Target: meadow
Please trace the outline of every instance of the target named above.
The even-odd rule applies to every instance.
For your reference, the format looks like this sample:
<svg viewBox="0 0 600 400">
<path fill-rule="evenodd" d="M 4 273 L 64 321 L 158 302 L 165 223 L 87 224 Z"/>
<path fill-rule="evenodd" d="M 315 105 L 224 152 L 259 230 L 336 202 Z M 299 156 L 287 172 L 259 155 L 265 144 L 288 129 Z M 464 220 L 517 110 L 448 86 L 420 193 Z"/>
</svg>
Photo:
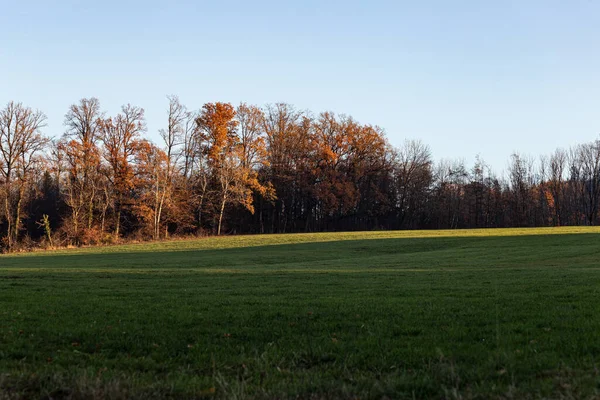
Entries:
<svg viewBox="0 0 600 400">
<path fill-rule="evenodd" d="M 547 228 L 441 231 L 401 231 L 240 236 L 6 255 L 0 255 L 0 399 L 41 398 L 55 399 L 186 398 L 269 399 L 494 398 L 600 398 L 600 228 Z"/>
</svg>

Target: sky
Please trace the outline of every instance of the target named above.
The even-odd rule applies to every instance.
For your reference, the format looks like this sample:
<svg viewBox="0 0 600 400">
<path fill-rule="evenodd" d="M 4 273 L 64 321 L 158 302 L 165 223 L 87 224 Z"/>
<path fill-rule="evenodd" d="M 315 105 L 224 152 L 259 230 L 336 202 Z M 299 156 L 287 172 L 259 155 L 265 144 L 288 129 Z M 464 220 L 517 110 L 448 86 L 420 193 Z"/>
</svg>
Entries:
<svg viewBox="0 0 600 400">
<path fill-rule="evenodd" d="M 406 139 L 418 139 L 430 146 L 434 159 L 464 159 L 470 165 L 478 154 L 497 172 L 506 169 L 511 152 L 535 156 L 599 138 L 600 128 L 600 0 L 486 0 L 358 1 L 346 0 L 258 1 L 74 1 L 0 0 L 0 101 L 2 105 L 13 100 L 43 111 L 49 117 L 44 133 L 57 138 L 64 133 L 64 116 L 70 105 L 85 97 L 98 97 L 106 114 L 115 115 L 127 102 L 145 108 L 149 139 L 158 140 L 158 130 L 166 126 L 167 95 L 176 94 L 189 109 L 198 109 L 207 101 L 244 102 L 260 105 L 285 102 L 315 114 L 326 111 L 350 115 L 362 123 L 382 126 L 391 144 L 399 147 Z"/>
</svg>

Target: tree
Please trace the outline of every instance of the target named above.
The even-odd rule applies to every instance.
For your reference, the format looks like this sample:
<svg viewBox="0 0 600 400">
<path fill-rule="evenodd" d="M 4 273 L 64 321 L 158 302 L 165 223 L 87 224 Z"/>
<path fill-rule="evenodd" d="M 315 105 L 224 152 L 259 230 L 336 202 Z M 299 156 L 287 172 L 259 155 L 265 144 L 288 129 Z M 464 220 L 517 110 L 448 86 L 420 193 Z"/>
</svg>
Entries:
<svg viewBox="0 0 600 400">
<path fill-rule="evenodd" d="M 122 107 L 122 111 L 114 119 L 108 118 L 100 121 L 99 126 L 100 138 L 103 144 L 103 155 L 108 165 L 107 172 L 107 177 L 114 195 L 115 221 L 114 235 L 118 239 L 120 232 L 122 215 L 124 208 L 132 204 L 132 191 L 134 187 L 134 173 L 133 162 L 136 156 L 136 152 L 140 150 L 141 136 L 146 130 L 144 109 L 128 104 Z"/>
<path fill-rule="evenodd" d="M 411 140 L 413 141 L 406 141 L 403 147 L 398 150 L 395 161 L 395 171 L 394 171 L 397 194 L 396 205 L 399 215 L 399 226 L 402 227 L 406 224 L 410 225 L 415 222 L 414 218 L 418 217 L 420 206 L 425 202 L 428 190 L 432 182 L 432 164 L 430 148 L 419 141 Z"/>
<path fill-rule="evenodd" d="M 468 202 L 468 217 L 469 225 L 476 227 L 487 226 L 488 222 L 488 217 L 486 206 L 486 194 L 488 190 L 485 174 L 486 175 L 487 166 L 478 154 L 475 159 L 475 163 L 471 170 L 470 177 L 470 182 L 465 187 L 465 196 Z"/>
<path fill-rule="evenodd" d="M 354 209 L 355 220 L 344 229 L 371 229 L 380 225 L 379 219 L 390 211 L 392 205 L 390 200 L 392 191 L 392 152 L 382 129 L 376 126 L 355 124 L 350 118 L 351 134 L 348 138 L 349 146 L 349 155 L 347 163 L 347 173 L 349 177 L 349 181 L 354 183 L 357 193 Z"/>
<path fill-rule="evenodd" d="M 155 199 L 154 216 L 154 230 L 153 234 L 155 239 L 160 239 L 160 226 L 165 204 L 171 197 L 177 173 L 178 159 L 182 154 L 178 151 L 179 146 L 185 143 L 187 128 L 191 113 L 187 111 L 187 108 L 181 104 L 176 96 L 169 96 L 168 124 L 167 129 L 161 129 L 159 133 L 163 141 L 164 149 L 162 153 L 153 148 L 149 148 L 150 151 L 147 157 L 151 157 L 150 163 L 153 167 Z M 164 168 L 160 166 L 164 164 Z M 165 236 L 167 232 L 165 229 Z"/>
<path fill-rule="evenodd" d="M 197 119 L 197 125 L 201 136 L 206 145 L 207 158 L 215 188 L 217 212 L 217 235 L 221 234 L 223 218 L 226 205 L 231 204 L 239 204 L 252 213 L 254 212 L 252 193 L 252 188 L 256 184 L 253 172 L 249 164 L 249 160 L 245 158 L 245 150 L 249 149 L 241 142 L 236 130 L 239 123 L 235 120 L 236 112 L 232 105 L 228 103 L 206 103 Z"/>
<path fill-rule="evenodd" d="M 40 111 L 35 111 L 20 103 L 10 102 L 4 109 L 0 110 L 0 176 L 3 182 L 4 218 L 6 226 L 6 246 L 10 250 L 17 241 L 21 227 L 21 215 L 26 185 L 31 182 L 36 164 L 40 161 L 39 157 L 50 140 L 41 134 L 41 129 L 45 126 L 46 116 Z"/>
<path fill-rule="evenodd" d="M 285 103 L 279 103 L 266 106 L 262 123 L 262 129 L 266 138 L 268 166 L 264 171 L 264 179 L 272 184 L 277 198 L 273 205 L 266 204 L 270 212 L 271 232 L 286 232 L 289 226 L 295 226 L 295 221 L 302 218 L 303 209 L 307 204 L 302 199 L 312 196 L 312 182 L 308 174 L 312 168 L 310 164 L 312 147 L 311 138 L 313 125 L 310 117 L 304 113 L 295 110 L 293 106 Z M 308 205 L 308 212 L 313 209 Z M 309 223 L 307 216 L 305 224 Z"/>
<path fill-rule="evenodd" d="M 578 154 L 581 167 L 582 191 L 582 196 L 585 209 L 586 220 L 588 225 L 595 225 L 599 209 L 600 193 L 600 139 L 593 142 L 578 146 Z"/>
<path fill-rule="evenodd" d="M 534 164 L 533 160 L 518 153 L 511 154 L 511 161 L 508 168 L 510 185 L 512 200 L 512 226 L 534 226 L 535 222 L 532 216 L 534 205 L 533 191 L 535 184 L 535 179 L 533 169 Z"/>
<path fill-rule="evenodd" d="M 552 206 L 553 214 L 553 224 L 556 226 L 562 226 L 564 223 L 563 215 L 564 209 L 563 201 L 565 197 L 565 184 L 564 179 L 567 156 L 566 152 L 562 149 L 558 149 L 550 156 L 549 165 L 549 170 L 548 189 L 551 197 L 553 208 Z"/>
<path fill-rule="evenodd" d="M 357 190 L 349 175 L 345 172 L 350 151 L 350 144 L 349 137 L 353 134 L 352 130 L 356 128 L 353 120 L 338 121 L 333 113 L 325 112 L 320 114 L 318 119 L 314 122 L 313 138 L 315 165 L 314 164 L 317 181 L 315 189 L 317 198 L 324 213 L 330 218 L 335 216 L 339 217 L 355 206 L 357 199 Z"/>
<path fill-rule="evenodd" d="M 269 165 L 265 134 L 262 128 L 265 116 L 263 111 L 259 107 L 242 103 L 236 108 L 236 120 L 238 124 L 242 168 L 246 170 L 248 174 L 247 181 L 260 205 L 264 202 L 271 203 L 276 199 L 275 190 L 272 184 L 266 176 L 260 176 Z M 259 206 L 259 217 L 260 231 L 264 232 L 263 218 L 262 213 L 263 208 Z"/>
<path fill-rule="evenodd" d="M 237 107 L 235 116 L 239 130 L 239 137 L 242 155 L 241 160 L 243 167 L 257 170 L 264 166 L 268 165 L 267 156 L 267 152 L 264 134 L 262 127 L 264 116 L 263 111 L 258 107 L 242 103 Z"/>
<path fill-rule="evenodd" d="M 64 124 L 67 128 L 62 140 L 59 145 L 59 151 L 62 151 L 67 162 L 67 175 L 64 187 L 68 198 L 67 203 L 71 210 L 71 215 L 75 238 L 79 237 L 79 227 L 83 223 L 88 230 L 92 228 L 94 213 L 94 203 L 99 192 L 98 181 L 100 177 L 98 169 L 100 161 L 100 152 L 98 146 L 99 125 L 103 115 L 100 109 L 100 101 L 96 98 L 82 98 L 78 104 L 71 105 L 65 117 Z"/>
<path fill-rule="evenodd" d="M 135 154 L 135 180 L 134 184 L 136 192 L 136 201 L 133 207 L 135 213 L 144 223 L 145 227 L 152 226 L 151 234 L 155 240 L 160 238 L 159 232 L 161 216 L 163 209 L 166 194 L 170 191 L 169 175 L 170 171 L 169 161 L 167 153 L 148 141 L 144 140 L 138 142 L 138 148 Z"/>
</svg>

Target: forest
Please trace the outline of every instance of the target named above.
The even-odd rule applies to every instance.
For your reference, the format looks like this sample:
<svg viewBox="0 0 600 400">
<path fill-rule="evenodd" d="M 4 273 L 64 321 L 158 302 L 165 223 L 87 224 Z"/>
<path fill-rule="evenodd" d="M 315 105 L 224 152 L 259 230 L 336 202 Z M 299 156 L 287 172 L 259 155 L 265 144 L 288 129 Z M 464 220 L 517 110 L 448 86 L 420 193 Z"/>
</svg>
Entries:
<svg viewBox="0 0 600 400">
<path fill-rule="evenodd" d="M 596 225 L 600 198 L 600 141 L 596 140 L 536 157 L 512 153 L 506 173 L 500 177 L 478 156 L 471 167 L 462 160 L 433 160 L 429 146 L 417 140 L 406 140 L 399 148 L 391 145 L 380 127 L 361 124 L 349 116 L 325 112 L 315 115 L 285 103 L 260 106 L 244 104 L 208 103 L 196 111 L 187 108 L 176 96 L 168 96 L 159 142 L 148 140 L 143 108 L 126 104 L 117 115 L 107 115 L 96 98 L 82 99 L 66 110 L 63 135 L 54 139 L 45 135 L 46 115 L 21 103 L 9 102 L 0 112 L 0 247 L 4 252 L 43 247 L 93 245 L 138 240 L 158 240 L 174 236 L 368 230 L 470 228 Z"/>
</svg>

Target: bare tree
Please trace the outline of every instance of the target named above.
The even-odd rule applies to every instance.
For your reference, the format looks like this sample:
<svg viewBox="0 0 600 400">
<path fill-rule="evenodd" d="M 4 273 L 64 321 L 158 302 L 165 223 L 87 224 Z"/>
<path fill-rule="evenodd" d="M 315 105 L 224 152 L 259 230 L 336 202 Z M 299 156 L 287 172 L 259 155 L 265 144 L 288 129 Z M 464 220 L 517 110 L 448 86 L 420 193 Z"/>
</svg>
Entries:
<svg viewBox="0 0 600 400">
<path fill-rule="evenodd" d="M 42 153 L 49 140 L 41 134 L 41 128 L 45 126 L 46 117 L 43 113 L 24 106 L 20 103 L 10 102 L 4 109 L 0 110 L 0 171 L 3 182 L 4 217 L 7 225 L 6 244 L 9 249 L 17 242 L 21 226 L 21 215 L 26 185 L 30 182 L 36 164 L 39 160 L 38 156 Z"/>
<path fill-rule="evenodd" d="M 267 147 L 267 156 L 269 168 L 265 169 L 264 178 L 273 184 L 278 197 L 272 209 L 271 222 L 271 232 L 279 231 L 284 233 L 288 228 L 289 221 L 293 216 L 294 204 L 299 191 L 304 189 L 293 184 L 297 180 L 300 167 L 307 157 L 305 150 L 308 141 L 307 134 L 312 128 L 312 119 L 304 113 L 296 110 L 292 105 L 284 103 L 278 103 L 274 105 L 267 105 L 264 110 L 264 117 L 262 121 L 262 129 L 265 135 Z"/>
<path fill-rule="evenodd" d="M 166 157 L 164 169 L 156 169 L 157 172 L 162 172 L 156 174 L 155 190 L 154 221 L 154 239 L 160 239 L 160 226 L 165 202 L 170 198 L 177 172 L 178 160 L 182 154 L 177 149 L 186 142 L 187 125 L 186 124 L 190 119 L 191 114 L 184 105 L 182 105 L 177 96 L 168 96 L 169 104 L 167 129 L 161 129 L 159 132 L 163 142 Z M 165 236 L 167 231 L 165 229 Z"/>
<path fill-rule="evenodd" d="M 238 122 L 238 128 L 242 150 L 242 165 L 246 168 L 257 168 L 265 165 L 266 159 L 266 148 L 264 134 L 262 127 L 264 115 L 261 109 L 255 106 L 242 103 L 237 107 L 236 114 L 236 118 Z"/>
<path fill-rule="evenodd" d="M 550 156 L 549 163 L 548 189 L 552 199 L 553 219 L 554 225 L 559 226 L 563 225 L 565 221 L 563 219 L 563 203 L 565 195 L 564 193 L 565 189 L 565 171 L 567 160 L 567 155 L 565 151 L 561 149 L 558 149 Z"/>
<path fill-rule="evenodd" d="M 527 226 L 536 225 L 532 218 L 532 207 L 533 199 L 531 190 L 535 184 L 534 167 L 534 160 L 530 157 L 524 156 L 518 153 L 511 154 L 511 161 L 508 168 L 510 185 L 513 201 L 513 223 L 517 226 Z"/>
<path fill-rule="evenodd" d="M 416 216 L 418 205 L 423 203 L 426 193 L 432 182 L 432 165 L 431 152 L 428 146 L 417 140 L 407 140 L 396 154 L 395 180 L 397 193 L 397 200 L 396 204 L 399 214 L 399 225 L 402 226 L 411 217 Z"/>
<path fill-rule="evenodd" d="M 600 141 L 593 142 L 579 146 L 578 150 L 582 175 L 581 173 L 583 195 L 583 199 L 585 207 L 586 220 L 588 225 L 595 225 L 598 211 L 600 196 Z"/>
</svg>

